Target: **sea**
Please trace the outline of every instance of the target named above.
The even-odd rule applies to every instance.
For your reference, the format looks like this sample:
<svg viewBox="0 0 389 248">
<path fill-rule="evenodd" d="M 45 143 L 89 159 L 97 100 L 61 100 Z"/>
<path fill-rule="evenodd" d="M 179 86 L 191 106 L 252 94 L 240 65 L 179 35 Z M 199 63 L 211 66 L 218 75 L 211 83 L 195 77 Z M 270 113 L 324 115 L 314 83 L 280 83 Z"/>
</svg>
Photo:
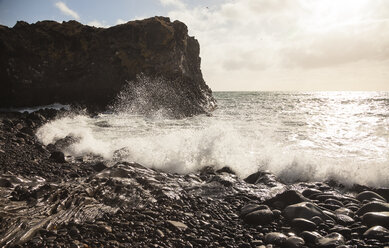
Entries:
<svg viewBox="0 0 389 248">
<path fill-rule="evenodd" d="M 175 173 L 192 173 L 206 166 L 212 166 L 216 169 L 228 166 L 243 178 L 259 170 L 267 170 L 273 173 L 282 181 L 286 183 L 334 180 L 347 186 L 351 186 L 356 183 L 370 186 L 383 187 L 389 186 L 389 92 L 214 92 L 218 107 L 211 115 L 202 115 L 180 119 L 175 119 L 164 115 L 162 110 L 146 116 L 127 110 L 105 112 L 93 117 L 79 112 L 61 117 L 46 124 L 39 129 L 36 134 L 39 140 L 46 145 L 69 135 L 77 138 L 77 142 L 64 149 L 64 153 L 69 156 L 78 157 L 92 154 L 108 160 L 119 160 L 139 163 L 145 166 Z"/>
</svg>

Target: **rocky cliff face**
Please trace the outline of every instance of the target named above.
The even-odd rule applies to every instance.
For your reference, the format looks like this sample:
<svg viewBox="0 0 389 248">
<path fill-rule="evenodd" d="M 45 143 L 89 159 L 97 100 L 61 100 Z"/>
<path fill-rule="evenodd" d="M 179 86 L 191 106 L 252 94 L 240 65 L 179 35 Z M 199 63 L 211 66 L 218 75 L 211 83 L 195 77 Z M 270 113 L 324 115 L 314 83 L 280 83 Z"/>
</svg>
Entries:
<svg viewBox="0 0 389 248">
<path fill-rule="evenodd" d="M 188 36 L 186 24 L 178 21 L 171 22 L 169 18 L 156 17 L 138 21 L 133 21 L 105 29 L 86 26 L 74 21 L 59 23 L 52 21 L 44 21 L 29 25 L 24 22 L 19 22 L 12 28 L 0 26 L 0 107 L 17 107 L 41 105 L 57 102 L 65 104 L 78 104 L 100 110 L 105 108 L 112 103 L 122 89 L 125 88 L 128 95 L 126 99 L 130 101 L 140 97 L 139 88 L 148 93 L 146 101 L 147 111 L 162 107 L 176 116 L 186 116 L 203 113 L 212 110 L 216 104 L 211 91 L 204 81 L 200 68 L 199 43 L 195 38 Z"/>
</svg>

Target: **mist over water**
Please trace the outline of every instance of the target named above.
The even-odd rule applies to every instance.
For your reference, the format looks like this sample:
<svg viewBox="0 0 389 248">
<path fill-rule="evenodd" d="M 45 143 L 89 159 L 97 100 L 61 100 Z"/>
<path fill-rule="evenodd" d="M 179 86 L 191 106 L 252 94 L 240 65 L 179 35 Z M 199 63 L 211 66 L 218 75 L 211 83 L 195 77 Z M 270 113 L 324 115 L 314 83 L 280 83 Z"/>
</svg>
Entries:
<svg viewBox="0 0 389 248">
<path fill-rule="evenodd" d="M 214 96 L 218 101 L 218 108 L 211 117 L 203 115 L 178 120 L 165 117 L 164 111 L 157 111 L 151 115 L 140 115 L 125 109 L 101 114 L 93 118 L 85 115 L 76 114 L 61 118 L 46 124 L 38 130 L 37 136 L 45 145 L 70 135 L 78 137 L 79 141 L 66 148 L 65 155 L 82 156 L 90 153 L 102 156 L 107 159 L 115 159 L 138 162 L 148 167 L 158 168 L 169 172 L 188 173 L 210 165 L 218 168 L 229 166 L 243 177 L 260 170 L 269 170 L 279 176 L 284 182 L 307 181 L 334 179 L 349 185 L 356 183 L 374 186 L 389 186 L 389 92 L 325 92 L 303 93 L 267 92 L 215 92 Z"/>
</svg>

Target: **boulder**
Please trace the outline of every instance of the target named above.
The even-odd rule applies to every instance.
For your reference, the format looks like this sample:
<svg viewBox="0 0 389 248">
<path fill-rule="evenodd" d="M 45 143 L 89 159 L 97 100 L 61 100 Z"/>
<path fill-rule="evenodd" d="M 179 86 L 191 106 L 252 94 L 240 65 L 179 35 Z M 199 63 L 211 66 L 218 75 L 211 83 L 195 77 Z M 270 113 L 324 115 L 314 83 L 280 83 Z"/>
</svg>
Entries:
<svg viewBox="0 0 389 248">
<path fill-rule="evenodd" d="M 195 38 L 188 35 L 187 25 L 179 21 L 172 22 L 167 17 L 155 17 L 142 20 L 132 21 L 108 28 L 96 28 L 73 21 L 58 23 L 54 21 L 42 21 L 32 24 L 18 22 L 12 29 L 4 26 L 0 29 L 0 108 L 46 105 L 58 102 L 64 104 L 75 104 L 85 106 L 92 110 L 104 110 L 111 106 L 115 98 L 125 99 L 124 104 L 116 107 L 139 105 L 137 110 L 147 112 L 163 109 L 175 116 L 189 116 L 208 112 L 215 108 L 216 103 L 209 88 L 204 81 L 200 67 L 199 44 Z"/>
</svg>

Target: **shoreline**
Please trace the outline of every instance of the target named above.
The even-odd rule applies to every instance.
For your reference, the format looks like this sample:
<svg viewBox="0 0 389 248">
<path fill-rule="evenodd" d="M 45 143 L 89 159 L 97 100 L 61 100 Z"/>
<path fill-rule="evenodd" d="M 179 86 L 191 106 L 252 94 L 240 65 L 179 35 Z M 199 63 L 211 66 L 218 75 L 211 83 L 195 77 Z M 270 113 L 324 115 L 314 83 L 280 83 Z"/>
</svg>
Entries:
<svg viewBox="0 0 389 248">
<path fill-rule="evenodd" d="M 139 164 L 117 161 L 109 162 L 94 158 L 80 158 L 67 161 L 60 150 L 61 144 L 73 141 L 66 138 L 46 146 L 37 141 L 35 134 L 36 129 L 48 121 L 66 112 L 65 110 L 41 110 L 31 113 L 0 113 L 0 161 L 1 165 L 0 192 L 1 196 L 0 209 L 2 223 L 0 230 L 0 246 L 13 247 L 40 247 L 44 246 L 87 247 L 111 246 L 116 247 L 200 247 L 260 247 L 265 244 L 274 247 L 336 247 L 341 244 L 347 247 L 381 247 L 389 245 L 389 230 L 369 228 L 379 225 L 389 228 L 389 216 L 379 217 L 373 213 L 389 211 L 389 189 L 376 189 L 358 185 L 348 189 L 335 182 L 303 182 L 291 184 L 283 184 L 270 172 L 257 172 L 244 179 L 239 178 L 227 167 L 217 171 L 210 167 L 205 167 L 201 171 L 184 175 L 169 173 L 147 168 Z"/>
</svg>

